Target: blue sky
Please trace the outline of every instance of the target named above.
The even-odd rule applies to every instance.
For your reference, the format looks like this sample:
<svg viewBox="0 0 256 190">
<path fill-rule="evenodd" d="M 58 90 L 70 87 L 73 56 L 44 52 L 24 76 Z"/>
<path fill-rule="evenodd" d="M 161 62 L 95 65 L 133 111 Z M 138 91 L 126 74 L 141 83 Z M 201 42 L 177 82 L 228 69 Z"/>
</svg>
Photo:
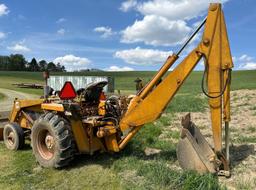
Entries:
<svg viewBox="0 0 256 190">
<path fill-rule="evenodd" d="M 130 70 L 155 70 L 160 67 L 169 54 L 176 52 L 184 40 L 193 30 L 200 20 L 204 18 L 207 12 L 209 0 L 127 0 L 123 1 L 115 0 L 99 0 L 95 1 L 89 0 L 25 0 L 21 1 L 15 0 L 2 0 L 0 3 L 0 55 L 8 55 L 12 53 L 22 53 L 29 61 L 34 57 L 38 60 L 44 59 L 48 61 L 61 62 L 69 71 L 73 70 L 89 68 L 96 68 L 115 71 Z M 256 0 L 223 0 L 225 16 L 228 30 L 232 53 L 235 65 L 235 69 L 256 69 L 255 47 L 256 17 Z M 196 69 L 203 69 L 203 65 L 199 65 Z M 199 41 L 195 41 L 191 46 L 195 45 Z M 192 46 L 184 53 L 184 57 Z"/>
</svg>

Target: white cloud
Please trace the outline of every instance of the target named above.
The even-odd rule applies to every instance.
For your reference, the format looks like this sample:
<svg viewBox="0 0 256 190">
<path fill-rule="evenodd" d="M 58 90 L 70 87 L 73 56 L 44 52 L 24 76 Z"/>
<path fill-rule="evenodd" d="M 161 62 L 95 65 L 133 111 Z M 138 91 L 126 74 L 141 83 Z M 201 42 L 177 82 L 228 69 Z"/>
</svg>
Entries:
<svg viewBox="0 0 256 190">
<path fill-rule="evenodd" d="M 247 63 L 246 63 L 240 66 L 241 69 L 246 70 L 256 70 L 256 62 L 249 62 Z"/>
<path fill-rule="evenodd" d="M 57 33 L 57 34 L 62 35 L 64 35 L 66 32 L 66 30 L 62 28 L 58 30 Z"/>
<path fill-rule="evenodd" d="M 0 4 L 0 16 L 6 15 L 10 12 L 8 8 L 5 4 Z"/>
<path fill-rule="evenodd" d="M 7 49 L 15 52 L 22 53 L 23 53 L 31 51 L 30 49 L 21 43 L 18 43 L 13 46 L 11 46 L 7 47 Z"/>
<path fill-rule="evenodd" d="M 232 59 L 235 64 L 235 69 L 244 70 L 256 70 L 256 61 L 255 63 L 254 58 L 246 54 L 244 54 L 239 57 L 233 56 Z"/>
<path fill-rule="evenodd" d="M 174 46 L 182 43 L 191 31 L 195 26 L 191 23 L 191 19 L 193 19 L 203 15 L 207 12 L 208 8 L 210 2 L 220 2 L 224 3 L 230 0 L 159 0 L 137 1 L 131 1 L 127 0 L 121 4 L 121 10 L 125 12 L 132 9 L 138 12 L 144 16 L 144 18 L 140 20 L 136 20 L 133 24 L 127 27 L 122 31 L 122 35 L 121 42 L 127 43 L 131 43 L 142 42 L 148 45 L 160 46 Z"/>
<path fill-rule="evenodd" d="M 130 10 L 135 7 L 136 7 L 137 3 L 137 1 L 135 0 L 126 0 L 128 1 L 124 1 L 121 5 L 121 7 L 119 9 L 124 12 L 126 12 Z"/>
<path fill-rule="evenodd" d="M 206 12 L 210 2 L 220 2 L 224 3 L 228 1 L 229 0 L 176 0 L 150 0 L 152 1 L 148 1 L 138 4 L 136 8 L 141 14 L 146 15 L 155 15 L 162 16 L 171 20 L 190 19 L 200 16 L 202 13 Z"/>
<path fill-rule="evenodd" d="M 122 37 L 121 41 L 126 43 L 143 42 L 146 44 L 155 46 L 160 45 L 168 46 L 169 45 L 176 45 L 182 43 L 186 38 L 188 34 L 191 30 L 191 28 L 187 26 L 186 22 L 180 20 L 176 21 L 171 21 L 163 17 L 154 15 L 148 15 L 143 18 L 143 20 L 138 21 L 136 20 L 134 24 L 132 26 L 128 26 L 123 32 L 122 30 Z"/>
<path fill-rule="evenodd" d="M 92 63 L 91 62 L 88 58 L 82 57 L 78 57 L 71 54 L 67 55 L 66 55 L 62 57 L 58 57 L 53 61 L 55 64 L 59 63 L 64 66 L 65 66 L 66 70 L 69 71 L 79 70 L 83 69 L 87 69 L 88 64 Z"/>
<path fill-rule="evenodd" d="M 253 60 L 253 57 L 251 57 L 245 54 L 244 54 L 238 58 L 239 61 L 244 62 L 248 62 Z"/>
<path fill-rule="evenodd" d="M 4 32 L 0 32 L 0 39 L 2 39 L 6 37 L 6 34 Z"/>
<path fill-rule="evenodd" d="M 58 24 L 68 21 L 64 18 L 60 18 L 55 22 Z"/>
<path fill-rule="evenodd" d="M 148 65 L 163 64 L 164 62 L 168 57 L 168 56 L 172 54 L 171 50 L 170 52 L 150 49 L 143 49 L 139 47 L 138 47 L 134 49 L 133 49 L 118 51 L 114 54 L 114 57 L 119 58 L 126 62 L 127 63 L 135 65 Z"/>
<path fill-rule="evenodd" d="M 124 66 L 125 67 L 111 66 L 108 68 L 104 70 L 111 71 L 134 71 L 134 69 L 130 67 Z"/>
<path fill-rule="evenodd" d="M 102 38 L 106 38 L 110 37 L 110 36 L 115 34 L 110 27 L 106 27 L 100 26 L 102 27 L 98 27 L 94 28 L 94 31 L 103 34 L 101 36 Z"/>
</svg>

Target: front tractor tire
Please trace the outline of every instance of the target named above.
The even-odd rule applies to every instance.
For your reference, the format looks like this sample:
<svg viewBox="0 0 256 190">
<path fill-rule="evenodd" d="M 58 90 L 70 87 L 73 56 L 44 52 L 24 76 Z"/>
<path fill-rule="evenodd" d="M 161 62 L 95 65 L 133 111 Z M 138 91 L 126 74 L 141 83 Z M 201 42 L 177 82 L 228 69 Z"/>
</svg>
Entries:
<svg viewBox="0 0 256 190">
<path fill-rule="evenodd" d="M 6 146 L 9 150 L 13 150 L 15 151 L 23 148 L 25 143 L 24 133 L 22 128 L 16 123 L 9 123 L 4 126 L 3 135 L 4 142 Z"/>
<path fill-rule="evenodd" d="M 68 165 L 73 158 L 74 157 L 75 149 L 74 141 L 72 133 L 70 124 L 63 118 L 57 114 L 56 114 L 50 112 L 41 116 L 34 124 L 32 128 L 31 137 L 31 143 L 34 155 L 37 161 L 41 166 L 49 168 L 51 167 L 58 168 Z"/>
</svg>

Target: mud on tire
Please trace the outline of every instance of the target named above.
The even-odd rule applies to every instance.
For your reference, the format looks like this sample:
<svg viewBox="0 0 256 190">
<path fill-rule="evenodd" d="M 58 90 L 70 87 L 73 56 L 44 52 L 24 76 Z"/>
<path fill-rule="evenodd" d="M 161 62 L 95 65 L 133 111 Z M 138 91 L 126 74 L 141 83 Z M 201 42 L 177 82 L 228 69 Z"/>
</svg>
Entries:
<svg viewBox="0 0 256 190">
<path fill-rule="evenodd" d="M 68 165 L 71 160 L 73 159 L 75 151 L 75 146 L 73 137 L 70 124 L 63 118 L 57 114 L 56 114 L 50 112 L 41 116 L 35 123 L 32 128 L 31 137 L 31 143 L 33 151 L 34 156 L 41 166 L 46 167 L 52 167 L 59 168 Z"/>
</svg>

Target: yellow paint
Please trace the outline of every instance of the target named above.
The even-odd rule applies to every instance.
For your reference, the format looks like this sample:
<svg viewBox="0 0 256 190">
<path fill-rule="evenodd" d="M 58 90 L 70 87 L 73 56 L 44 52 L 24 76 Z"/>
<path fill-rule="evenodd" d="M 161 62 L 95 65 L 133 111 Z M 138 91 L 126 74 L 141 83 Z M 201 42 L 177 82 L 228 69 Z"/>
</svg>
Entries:
<svg viewBox="0 0 256 190">
<path fill-rule="evenodd" d="M 170 67 L 178 58 L 175 54 L 168 58 L 164 65 L 157 74 L 142 91 L 133 98 L 126 114 L 120 122 L 120 127 L 122 131 L 132 129 L 128 135 L 118 144 L 121 150 L 127 143 L 144 124 L 151 122 L 160 117 L 162 113 L 193 69 L 202 58 L 203 56 L 207 61 L 208 65 L 207 80 L 209 95 L 216 96 L 220 94 L 222 90 L 227 77 L 227 73 L 233 66 L 232 58 L 228 40 L 225 22 L 223 13 L 221 9 L 221 4 L 211 4 L 209 8 L 207 19 L 203 36 L 201 41 L 197 47 L 171 72 L 163 79 L 164 75 Z M 222 132 L 222 116 L 223 98 L 222 96 L 218 98 L 209 99 L 209 103 L 211 114 L 211 119 L 215 152 L 221 151 L 222 145 L 222 140 L 221 136 Z M 224 96 L 225 101 L 224 112 L 228 121 L 230 120 L 230 84 L 228 84 Z M 158 85 L 156 85 L 161 77 L 163 81 Z"/>
<path fill-rule="evenodd" d="M 64 109 L 63 104 L 51 103 L 43 103 L 42 105 L 41 103 L 41 108 L 44 110 L 49 110 L 53 111 L 64 112 Z"/>
<path fill-rule="evenodd" d="M 104 116 L 106 113 L 105 105 L 105 101 L 103 101 L 101 100 L 98 106 L 98 113 L 99 115 Z"/>
<path fill-rule="evenodd" d="M 97 133 L 97 136 L 100 138 L 107 136 L 109 136 L 115 134 L 117 132 L 115 127 L 112 125 L 107 125 L 103 127 L 100 127 Z"/>
<path fill-rule="evenodd" d="M 31 129 L 32 127 L 32 126 L 28 120 L 23 116 L 25 115 L 23 115 L 19 117 L 19 125 L 23 128 Z"/>
<path fill-rule="evenodd" d="M 116 139 L 116 135 L 115 134 L 105 137 L 105 141 L 107 148 L 108 151 L 115 152 L 119 152 L 120 150 Z"/>
<path fill-rule="evenodd" d="M 85 130 L 84 129 L 81 121 L 79 121 L 71 119 L 70 122 L 71 120 L 72 131 L 75 138 L 75 139 L 79 152 L 88 153 L 90 152 L 89 142 L 89 138 L 88 137 Z"/>
<path fill-rule="evenodd" d="M 15 122 L 21 109 L 25 108 L 29 110 L 36 110 L 40 112 L 41 111 L 40 106 L 43 102 L 45 100 L 41 99 L 25 100 L 20 100 L 16 99 L 18 100 L 14 100 L 13 108 L 11 112 L 10 113 L 9 118 L 10 122 Z"/>
</svg>

